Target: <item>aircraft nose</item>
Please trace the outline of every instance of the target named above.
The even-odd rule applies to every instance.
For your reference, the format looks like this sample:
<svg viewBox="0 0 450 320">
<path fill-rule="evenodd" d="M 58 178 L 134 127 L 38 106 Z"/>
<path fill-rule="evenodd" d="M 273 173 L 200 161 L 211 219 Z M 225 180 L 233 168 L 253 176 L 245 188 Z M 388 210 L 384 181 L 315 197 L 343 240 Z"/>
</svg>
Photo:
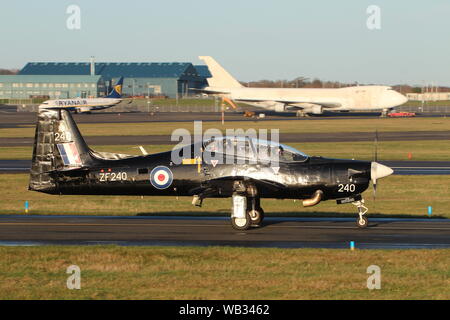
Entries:
<svg viewBox="0 0 450 320">
<path fill-rule="evenodd" d="M 381 100 L 381 104 L 383 108 L 389 108 L 398 106 L 403 104 L 407 102 L 408 101 L 407 97 L 400 93 L 393 90 L 388 90 L 382 95 Z"/>
<path fill-rule="evenodd" d="M 392 174 L 394 171 L 389 167 L 376 162 L 371 162 L 371 177 L 372 181 L 377 181 L 375 180 L 380 179 L 388 176 Z"/>
<path fill-rule="evenodd" d="M 407 102 L 408 100 L 408 98 L 407 97 L 400 93 L 396 92 L 397 95 L 396 98 L 397 105 L 401 105 Z"/>
</svg>

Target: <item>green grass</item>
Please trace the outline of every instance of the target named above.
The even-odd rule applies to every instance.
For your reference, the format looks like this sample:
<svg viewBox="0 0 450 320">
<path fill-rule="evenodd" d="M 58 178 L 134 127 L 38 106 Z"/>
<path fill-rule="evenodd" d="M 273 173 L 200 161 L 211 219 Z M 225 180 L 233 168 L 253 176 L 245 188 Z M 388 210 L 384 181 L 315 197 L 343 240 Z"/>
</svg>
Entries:
<svg viewBox="0 0 450 320">
<path fill-rule="evenodd" d="M 219 122 L 203 122 L 203 131 L 212 128 L 217 128 L 221 130 L 241 128 L 245 130 L 250 128 L 257 129 L 279 129 L 281 133 L 306 133 L 311 134 L 325 132 L 356 132 L 393 131 L 397 132 L 412 131 L 446 131 L 450 130 L 450 118 L 403 118 L 399 119 L 381 118 L 374 119 L 360 119 L 356 120 L 352 119 L 319 120 L 259 121 L 226 121 L 224 126 Z M 135 135 L 170 135 L 175 129 L 184 128 L 193 133 L 193 122 L 156 122 L 152 123 L 99 123 L 79 124 L 79 128 L 83 135 L 90 136 Z M 18 128 L 8 128 L 0 129 L 0 137 L 34 137 L 34 126 L 28 125 Z"/>
<path fill-rule="evenodd" d="M 209 106 L 213 107 L 215 104 L 214 99 L 196 99 L 184 98 L 182 99 L 178 99 L 178 105 L 181 106 Z M 177 104 L 177 100 L 175 99 L 169 98 L 167 99 L 152 99 L 151 101 L 151 105 L 154 106 L 176 106 Z M 147 99 L 133 99 L 133 101 L 145 102 L 146 104 Z M 220 107 L 220 103 L 219 101 L 219 105 Z"/>
<path fill-rule="evenodd" d="M 0 174 L 0 214 L 24 214 L 24 201 L 29 201 L 30 209 L 30 214 L 70 214 L 93 215 L 213 215 L 230 216 L 231 199 L 206 199 L 202 208 L 192 206 L 190 198 L 186 197 L 134 196 L 67 196 L 49 195 L 27 190 L 28 182 L 28 174 Z M 417 217 L 427 217 L 427 206 L 433 206 L 433 216 L 450 218 L 450 179 L 446 176 L 391 176 L 379 181 L 376 203 L 372 199 L 372 189 L 370 188 L 364 194 L 369 211 L 369 216 L 402 217 L 412 216 Z M 355 207 L 349 204 L 343 205 L 337 205 L 335 201 L 326 201 L 314 207 L 304 209 L 300 201 L 288 200 L 262 199 L 262 204 L 267 216 L 326 216 L 330 217 L 341 216 L 355 217 L 356 213 Z"/>
<path fill-rule="evenodd" d="M 450 161 L 450 141 L 442 140 L 421 140 L 417 141 L 380 141 L 378 144 L 378 160 L 408 160 L 408 154 L 411 153 L 413 160 L 446 161 Z M 369 142 L 340 142 L 334 143 L 320 142 L 318 143 L 288 143 L 289 145 L 310 155 L 320 155 L 325 157 L 354 159 L 363 160 L 373 160 L 374 144 Z M 32 153 L 32 146 L 28 147 L 0 147 L 0 159 L 31 159 Z M 102 146 L 92 145 L 91 148 L 98 151 L 103 151 L 136 155 L 141 155 L 140 151 L 137 146 L 129 145 L 100 145 Z M 143 145 L 147 152 L 153 153 L 172 150 L 173 145 Z"/>
<path fill-rule="evenodd" d="M 51 247 L 0 247 L 0 299 L 237 299 L 373 299 L 450 299 L 450 272 L 448 267 L 450 263 L 450 250 L 365 250 L 301 249 L 237 248 L 229 247 L 121 247 L 111 246 Z M 370 264 L 381 267 L 381 290 L 367 290 L 367 268 Z M 72 264 L 81 268 L 81 290 L 70 290 L 66 288 L 67 277 L 66 270 Z"/>
<path fill-rule="evenodd" d="M 424 106 L 450 106 L 450 100 L 440 100 L 438 101 L 424 101 Z M 408 101 L 408 102 L 403 105 L 407 106 L 422 106 L 422 101 Z"/>
</svg>

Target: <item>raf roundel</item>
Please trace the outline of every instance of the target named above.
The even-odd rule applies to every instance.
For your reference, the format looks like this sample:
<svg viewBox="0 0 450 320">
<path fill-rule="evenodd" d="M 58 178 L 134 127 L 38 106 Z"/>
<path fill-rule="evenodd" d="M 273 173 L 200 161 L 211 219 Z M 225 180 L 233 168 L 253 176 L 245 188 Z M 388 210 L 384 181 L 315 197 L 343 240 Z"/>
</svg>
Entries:
<svg viewBox="0 0 450 320">
<path fill-rule="evenodd" d="M 150 179 L 151 183 L 155 188 L 160 189 L 165 189 L 169 187 L 172 184 L 173 180 L 173 175 L 170 169 L 164 166 L 157 166 L 151 171 L 150 175 Z"/>
</svg>

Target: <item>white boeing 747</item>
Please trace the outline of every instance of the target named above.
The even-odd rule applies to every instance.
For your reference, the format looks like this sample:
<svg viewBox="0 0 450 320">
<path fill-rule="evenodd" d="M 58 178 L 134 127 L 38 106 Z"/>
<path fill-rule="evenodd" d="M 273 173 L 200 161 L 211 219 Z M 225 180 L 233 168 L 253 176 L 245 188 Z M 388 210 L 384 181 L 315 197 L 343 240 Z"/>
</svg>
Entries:
<svg viewBox="0 0 450 320">
<path fill-rule="evenodd" d="M 208 67 L 212 77 L 207 79 L 209 85 L 201 91 L 205 93 L 231 100 L 236 102 L 240 102 L 269 110 L 273 110 L 278 112 L 291 111 L 297 111 L 297 115 L 305 115 L 309 113 L 317 115 L 322 114 L 325 110 L 332 111 L 369 111 L 382 110 L 385 115 L 390 109 L 403 104 L 407 101 L 406 97 L 388 86 L 356 86 L 340 88 L 249 88 L 242 85 L 211 57 L 207 56 L 200 56 L 199 59 L 203 60 Z"/>
<path fill-rule="evenodd" d="M 76 113 L 88 113 L 95 110 L 99 110 L 109 108 L 116 105 L 122 101 L 122 95 L 123 77 L 121 77 L 113 87 L 110 93 L 106 97 L 100 98 L 82 98 L 66 99 L 48 100 L 43 102 L 38 108 L 47 108 L 52 107 L 65 108 Z"/>
</svg>

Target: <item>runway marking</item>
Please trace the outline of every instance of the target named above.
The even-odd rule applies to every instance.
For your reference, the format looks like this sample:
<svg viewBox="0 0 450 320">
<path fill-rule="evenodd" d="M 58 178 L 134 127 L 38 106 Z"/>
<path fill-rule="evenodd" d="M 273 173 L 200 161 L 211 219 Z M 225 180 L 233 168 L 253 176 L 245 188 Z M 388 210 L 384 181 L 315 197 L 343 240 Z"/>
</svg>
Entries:
<svg viewBox="0 0 450 320">
<path fill-rule="evenodd" d="M 159 226 L 182 227 L 228 227 L 228 225 L 206 224 L 174 224 L 170 223 L 164 224 L 159 223 L 157 224 L 150 223 L 132 224 L 97 224 L 91 223 L 87 224 L 79 223 L 19 223 L 0 223 L 0 225 L 8 226 L 84 226 L 88 227 L 95 226 L 114 226 L 112 227 L 119 226 L 123 227 L 126 226 L 134 227 L 139 226 Z M 356 229 L 356 227 L 350 226 L 317 226 L 307 225 L 285 226 L 279 226 L 269 225 L 264 228 L 270 227 L 271 228 L 299 228 L 322 229 Z M 450 230 L 450 228 L 441 228 L 419 227 L 397 227 L 369 226 L 369 229 L 396 230 L 434 230 L 445 231 Z M 259 230 L 255 228 L 254 230 Z"/>
<path fill-rule="evenodd" d="M 442 170 L 446 170 L 450 169 L 450 167 L 390 167 L 393 169 L 425 169 Z"/>
</svg>

